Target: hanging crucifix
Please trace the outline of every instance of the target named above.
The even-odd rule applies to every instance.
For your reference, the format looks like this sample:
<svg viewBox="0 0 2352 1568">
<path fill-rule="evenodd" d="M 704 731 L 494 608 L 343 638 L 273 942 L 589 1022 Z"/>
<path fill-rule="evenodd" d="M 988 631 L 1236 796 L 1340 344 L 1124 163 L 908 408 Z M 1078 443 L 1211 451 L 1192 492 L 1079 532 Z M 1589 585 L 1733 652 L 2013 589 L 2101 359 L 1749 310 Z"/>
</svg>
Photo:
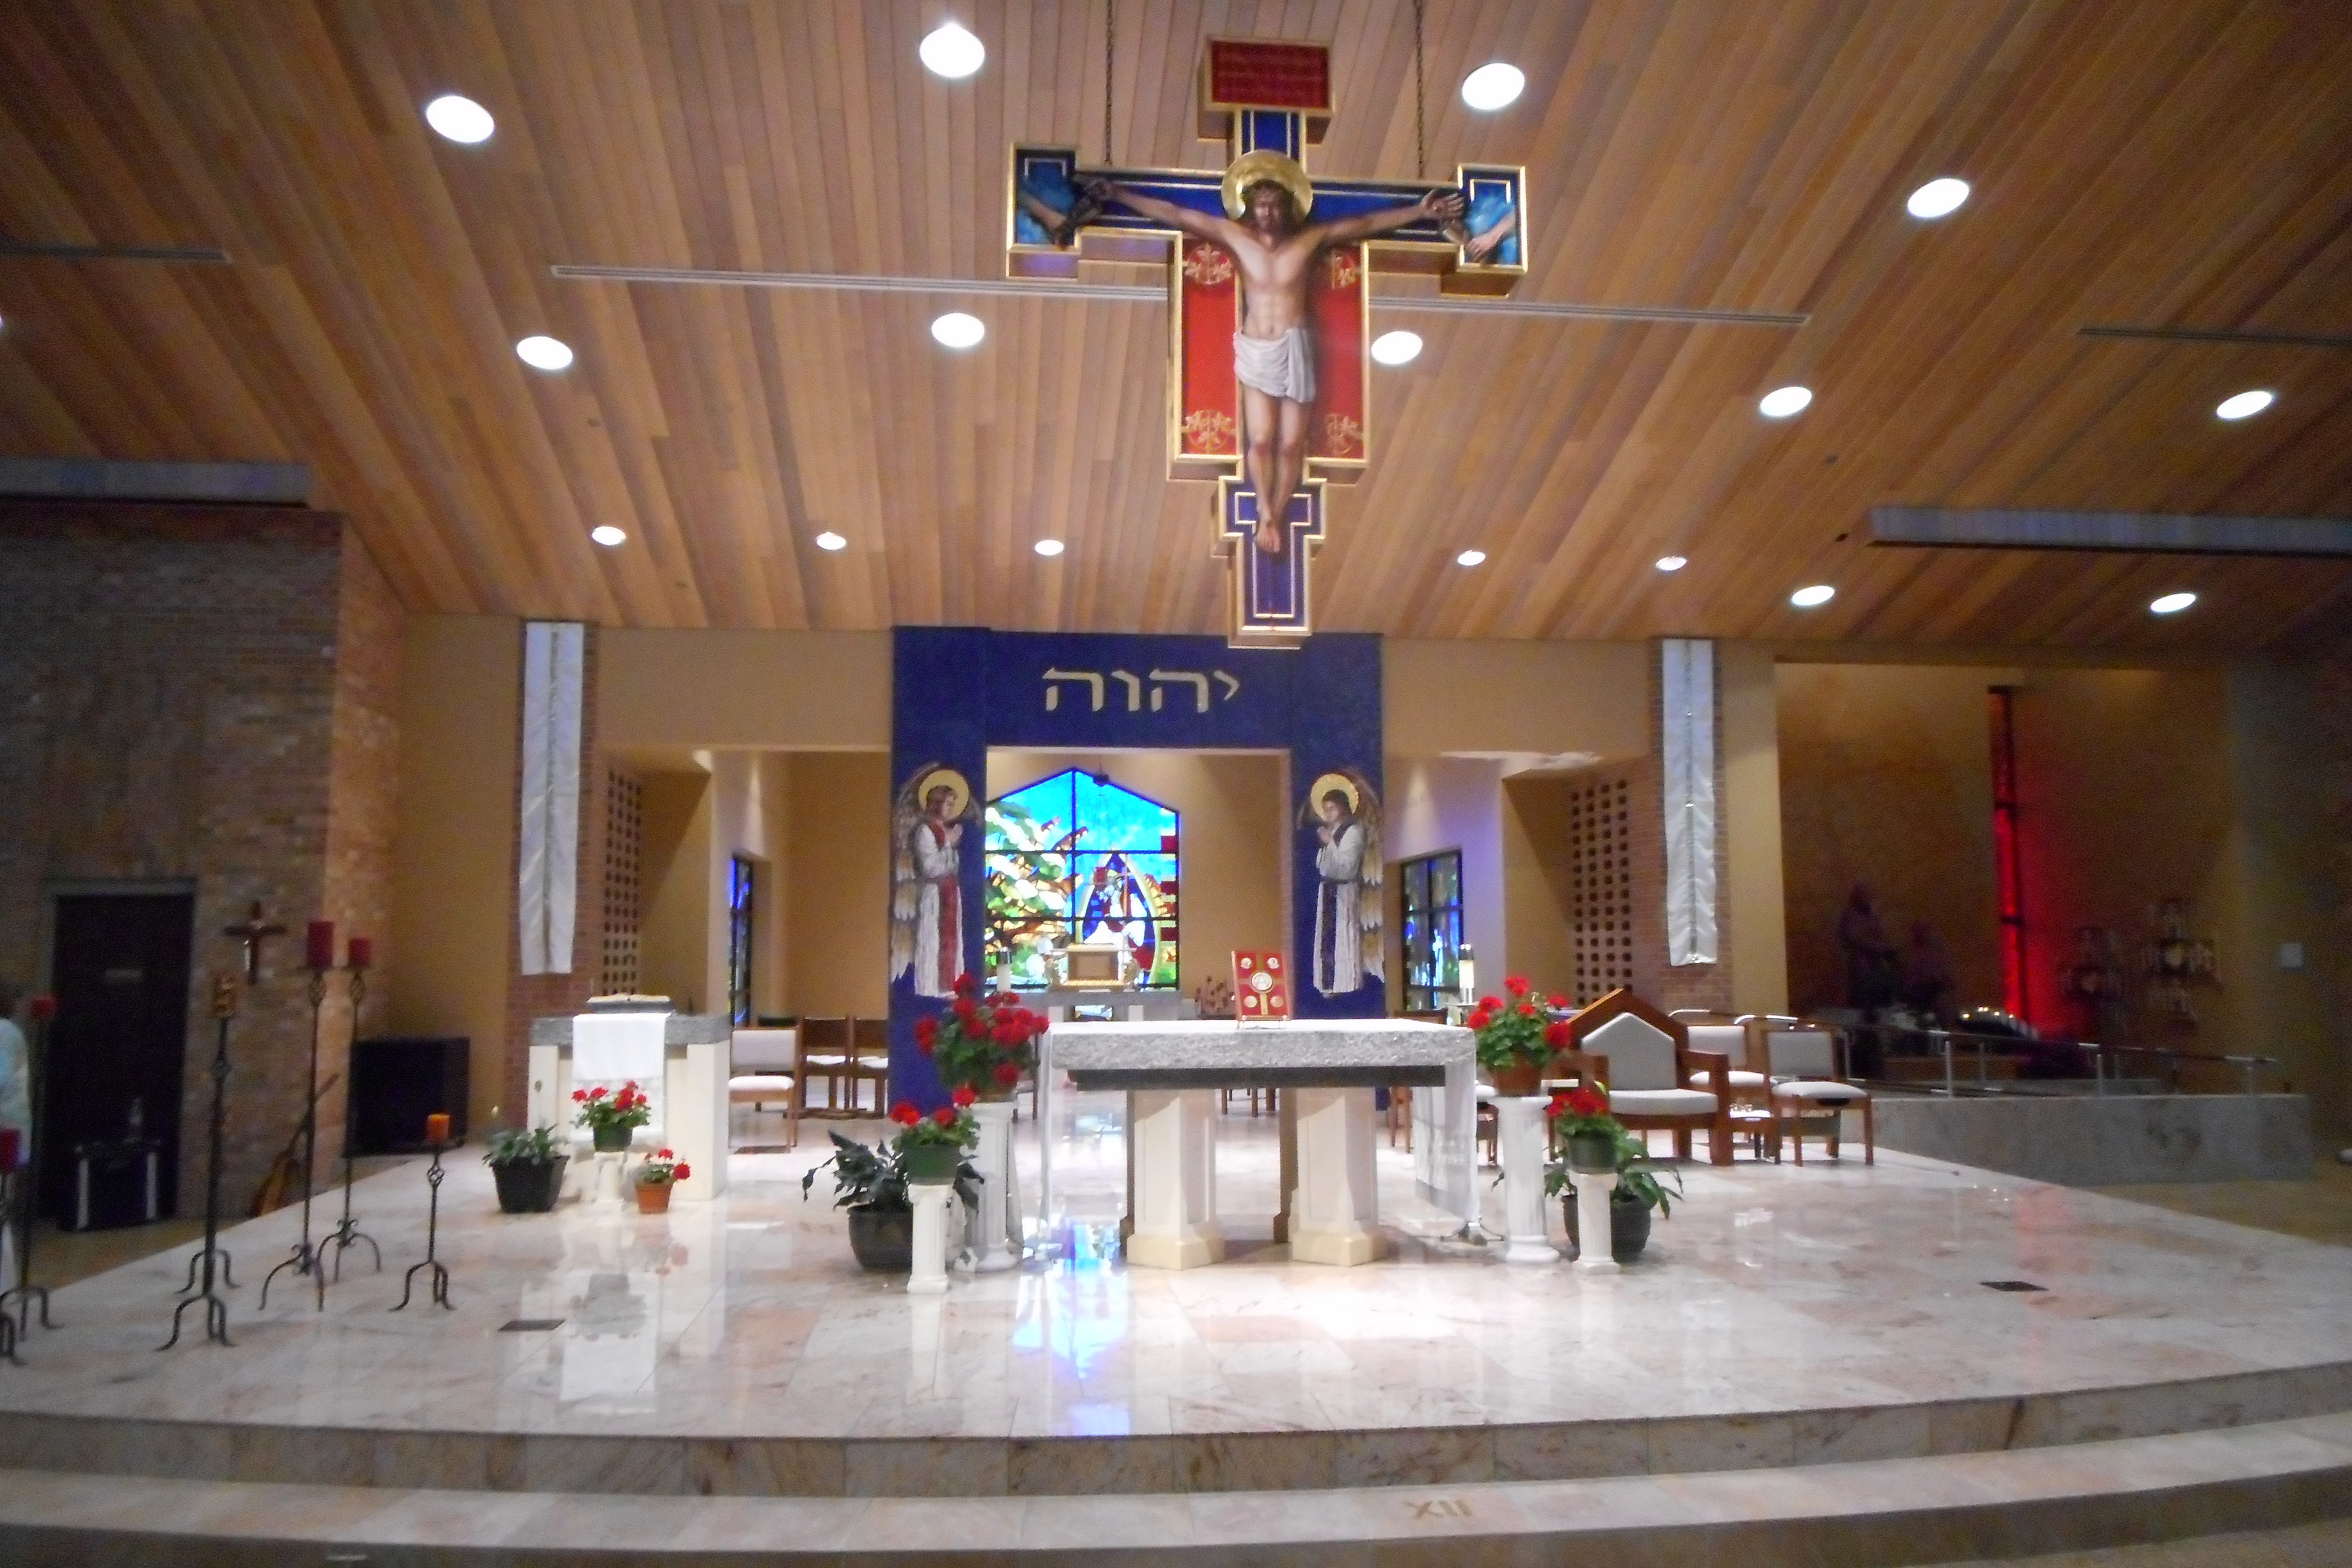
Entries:
<svg viewBox="0 0 2352 1568">
<path fill-rule="evenodd" d="M 1325 485 L 1360 479 L 1369 461 L 1369 269 L 1437 275 L 1444 293 L 1507 294 L 1525 272 L 1525 170 L 1460 165 L 1455 183 L 1309 180 L 1301 162 L 1307 145 L 1321 141 L 1330 116 L 1328 49 L 1318 44 L 1210 39 L 1203 53 L 1200 135 L 1227 142 L 1228 168 L 1220 172 L 1080 168 L 1076 148 L 1013 147 L 1008 221 L 1008 275 L 1018 278 L 1075 278 L 1079 259 L 1168 265 L 1171 340 L 1169 410 L 1171 478 L 1216 482 L 1216 549 L 1232 562 L 1234 644 L 1291 646 L 1312 632 L 1310 559 L 1325 533 Z"/>
</svg>

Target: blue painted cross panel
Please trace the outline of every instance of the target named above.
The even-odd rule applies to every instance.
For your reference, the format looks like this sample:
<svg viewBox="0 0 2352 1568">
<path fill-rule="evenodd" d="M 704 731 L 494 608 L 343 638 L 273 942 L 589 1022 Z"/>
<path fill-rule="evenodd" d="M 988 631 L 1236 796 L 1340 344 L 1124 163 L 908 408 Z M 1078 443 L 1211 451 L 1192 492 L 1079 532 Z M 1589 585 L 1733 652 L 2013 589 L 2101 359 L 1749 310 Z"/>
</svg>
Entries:
<svg viewBox="0 0 2352 1568">
<path fill-rule="evenodd" d="M 889 976 L 893 1095 L 928 1110 L 946 1099 L 929 1061 L 913 1045 L 915 1020 L 944 1010 L 958 974 L 982 975 L 985 932 L 983 825 L 989 748 L 1165 748 L 1273 750 L 1289 754 L 1293 968 L 1295 1012 L 1305 1018 L 1379 1017 L 1386 1010 L 1381 950 L 1382 730 L 1381 643 L 1375 635 L 1320 634 L 1286 651 L 1233 647 L 1222 637 L 1003 632 L 979 628 L 898 627 L 894 636 Z M 1197 974 L 1213 973 L 1221 955 L 1196 957 Z"/>
</svg>

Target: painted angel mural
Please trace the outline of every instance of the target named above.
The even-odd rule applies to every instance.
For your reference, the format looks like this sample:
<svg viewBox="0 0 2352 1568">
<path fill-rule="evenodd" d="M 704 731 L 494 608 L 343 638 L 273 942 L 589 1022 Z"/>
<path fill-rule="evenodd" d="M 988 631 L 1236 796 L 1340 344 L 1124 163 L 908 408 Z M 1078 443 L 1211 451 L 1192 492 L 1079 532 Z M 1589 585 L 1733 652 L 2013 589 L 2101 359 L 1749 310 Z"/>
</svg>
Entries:
<svg viewBox="0 0 2352 1568">
<path fill-rule="evenodd" d="M 1314 826 L 1318 840 L 1316 864 L 1318 876 L 1312 979 L 1318 991 L 1326 996 L 1352 994 L 1368 979 L 1383 978 L 1381 889 L 1383 862 L 1379 798 L 1370 781 L 1353 769 L 1339 769 L 1317 778 L 1301 810 L 1301 826 Z"/>
<path fill-rule="evenodd" d="M 966 831 L 979 816 L 970 786 L 961 773 L 935 763 L 915 769 L 897 798 L 892 819 L 893 848 L 890 975 L 893 981 L 911 971 L 913 989 L 918 996 L 949 998 L 964 966 L 961 860 Z"/>
</svg>

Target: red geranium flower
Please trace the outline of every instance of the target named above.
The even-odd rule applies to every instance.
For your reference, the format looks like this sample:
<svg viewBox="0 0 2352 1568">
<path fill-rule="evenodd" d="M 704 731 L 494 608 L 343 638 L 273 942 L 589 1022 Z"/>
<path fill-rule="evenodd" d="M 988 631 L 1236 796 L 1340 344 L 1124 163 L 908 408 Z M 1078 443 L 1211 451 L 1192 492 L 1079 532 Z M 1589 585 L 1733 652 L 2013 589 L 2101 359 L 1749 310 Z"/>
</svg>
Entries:
<svg viewBox="0 0 2352 1568">
<path fill-rule="evenodd" d="M 1503 1004 L 1498 997 L 1488 996 L 1481 998 L 1478 1006 L 1480 1010 L 1491 1014 L 1501 1009 Z"/>
<path fill-rule="evenodd" d="M 892 1120 L 903 1125 L 913 1126 L 921 1120 L 921 1113 L 910 1103 L 902 1101 L 892 1107 L 890 1114 Z"/>
<path fill-rule="evenodd" d="M 939 1107 L 932 1114 L 933 1121 L 941 1127 L 951 1127 L 955 1125 L 960 1113 L 957 1108 L 951 1105 Z"/>
<path fill-rule="evenodd" d="M 1570 1005 L 1569 998 L 1563 994 L 1559 993 L 1553 993 L 1548 999 L 1550 1007 L 1556 1009 L 1566 1009 Z"/>
<path fill-rule="evenodd" d="M 973 1090 L 967 1085 L 959 1085 L 954 1090 L 951 1097 L 954 1104 L 960 1107 L 972 1104 L 977 1097 Z"/>
<path fill-rule="evenodd" d="M 1523 977 L 1516 976 L 1507 976 L 1505 982 L 1506 989 L 1515 997 L 1523 997 L 1528 994 L 1531 988 L 1528 980 Z"/>
<path fill-rule="evenodd" d="M 584 1090 L 574 1089 L 571 1097 L 576 1102 L 583 1102 L 589 1097 Z"/>
<path fill-rule="evenodd" d="M 661 1160 L 670 1160 L 674 1158 L 673 1151 L 667 1148 L 662 1148 L 657 1151 L 656 1157 Z"/>
<path fill-rule="evenodd" d="M 1568 1049 L 1571 1042 L 1571 1030 L 1568 1020 L 1555 1020 L 1547 1025 L 1544 1034 L 1546 1044 L 1555 1050 Z"/>
<path fill-rule="evenodd" d="M 598 1085 L 590 1091 L 588 1098 L 592 1100 L 600 1100 L 605 1098 L 607 1091 L 604 1085 Z"/>
<path fill-rule="evenodd" d="M 679 1163 L 675 1166 L 672 1178 L 676 1181 L 682 1181 L 691 1178 L 691 1167 L 684 1163 Z"/>
<path fill-rule="evenodd" d="M 969 997 L 977 993 L 978 986 L 974 977 L 967 971 L 959 975 L 953 985 L 953 990 L 959 997 Z"/>
<path fill-rule="evenodd" d="M 999 1085 L 1010 1086 L 1017 1084 L 1022 1071 L 1016 1063 L 1009 1061 L 1001 1061 L 994 1067 L 992 1074 Z"/>
<path fill-rule="evenodd" d="M 1579 1087 L 1567 1096 L 1569 1108 L 1571 1113 L 1582 1117 L 1597 1116 L 1605 1113 L 1608 1108 L 1608 1102 L 1605 1095 L 1589 1087 Z"/>
</svg>

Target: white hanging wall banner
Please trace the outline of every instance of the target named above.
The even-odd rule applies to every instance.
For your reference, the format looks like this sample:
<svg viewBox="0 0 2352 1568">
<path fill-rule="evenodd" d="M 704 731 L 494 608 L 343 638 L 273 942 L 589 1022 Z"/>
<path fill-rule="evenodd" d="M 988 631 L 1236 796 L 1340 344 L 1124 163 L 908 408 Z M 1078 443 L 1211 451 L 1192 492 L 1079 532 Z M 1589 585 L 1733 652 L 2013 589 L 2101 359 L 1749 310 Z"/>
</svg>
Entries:
<svg viewBox="0 0 2352 1568">
<path fill-rule="evenodd" d="M 1666 854 L 1666 921 L 1670 966 L 1714 964 L 1717 954 L 1717 810 L 1715 779 L 1715 673 L 1710 641 L 1669 639 L 1662 643 L 1664 818 Z"/>
<path fill-rule="evenodd" d="M 523 674 L 518 906 L 522 975 L 572 972 L 576 896 L 584 627 L 577 623 L 531 622 L 526 626 Z"/>
</svg>

